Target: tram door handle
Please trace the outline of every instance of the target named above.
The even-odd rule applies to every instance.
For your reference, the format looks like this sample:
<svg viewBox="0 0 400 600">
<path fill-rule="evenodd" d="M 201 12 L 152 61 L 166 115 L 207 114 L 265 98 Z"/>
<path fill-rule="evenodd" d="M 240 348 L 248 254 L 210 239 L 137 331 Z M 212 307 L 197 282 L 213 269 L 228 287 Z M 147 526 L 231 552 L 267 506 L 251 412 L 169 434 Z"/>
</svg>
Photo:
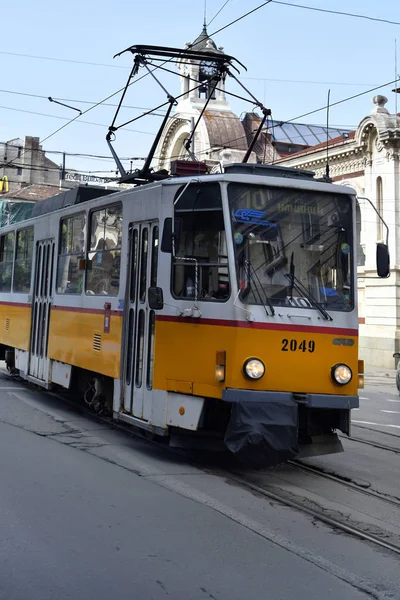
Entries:
<svg viewBox="0 0 400 600">
<path fill-rule="evenodd" d="M 110 332 L 111 318 L 111 303 L 107 301 L 104 305 L 104 328 L 103 326 L 104 333 L 108 333 Z"/>
</svg>

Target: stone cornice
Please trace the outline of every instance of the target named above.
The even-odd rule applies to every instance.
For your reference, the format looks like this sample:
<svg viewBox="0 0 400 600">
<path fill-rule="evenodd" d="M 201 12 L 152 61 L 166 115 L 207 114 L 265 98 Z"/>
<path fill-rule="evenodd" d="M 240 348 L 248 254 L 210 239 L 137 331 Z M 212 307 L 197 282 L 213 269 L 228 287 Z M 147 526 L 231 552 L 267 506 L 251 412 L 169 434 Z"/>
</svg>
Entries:
<svg viewBox="0 0 400 600">
<path fill-rule="evenodd" d="M 347 148 L 335 153 L 329 153 L 330 175 L 333 177 L 363 171 L 367 164 L 368 160 L 363 151 L 354 144 L 352 148 Z M 326 152 L 318 151 L 313 157 L 309 155 L 291 159 L 289 158 L 285 161 L 281 160 L 279 164 L 308 170 L 315 171 L 317 176 L 322 176 L 325 172 L 326 161 L 327 157 Z"/>
<path fill-rule="evenodd" d="M 335 144 L 319 145 L 316 149 L 311 147 L 298 155 L 288 156 L 278 161 L 282 165 L 311 170 L 318 172 L 326 164 L 327 152 L 329 157 L 329 162 L 334 175 L 361 171 L 368 165 L 372 165 L 372 160 L 379 154 L 387 160 L 399 160 L 400 138 L 400 119 L 395 115 L 391 115 L 383 106 L 387 99 L 378 95 L 373 101 L 379 107 L 374 109 L 371 114 L 363 119 L 356 130 L 354 140 L 338 140 Z M 346 163 L 346 165 L 339 166 L 340 163 Z"/>
</svg>

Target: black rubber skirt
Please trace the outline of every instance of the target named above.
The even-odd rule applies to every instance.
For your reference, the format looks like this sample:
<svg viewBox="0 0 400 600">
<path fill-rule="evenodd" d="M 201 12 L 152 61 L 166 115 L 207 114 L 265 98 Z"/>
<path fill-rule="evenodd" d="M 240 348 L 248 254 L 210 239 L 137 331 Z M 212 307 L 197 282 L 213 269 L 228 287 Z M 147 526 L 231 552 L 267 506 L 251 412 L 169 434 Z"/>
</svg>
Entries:
<svg viewBox="0 0 400 600">
<path fill-rule="evenodd" d="M 231 418 L 227 428 L 224 441 L 229 450 L 241 461 L 251 466 L 258 468 L 276 465 L 287 460 L 294 458 L 299 452 L 298 441 L 298 404 L 292 400 L 280 398 L 272 399 L 263 402 L 250 400 L 234 402 L 232 406 Z"/>
</svg>

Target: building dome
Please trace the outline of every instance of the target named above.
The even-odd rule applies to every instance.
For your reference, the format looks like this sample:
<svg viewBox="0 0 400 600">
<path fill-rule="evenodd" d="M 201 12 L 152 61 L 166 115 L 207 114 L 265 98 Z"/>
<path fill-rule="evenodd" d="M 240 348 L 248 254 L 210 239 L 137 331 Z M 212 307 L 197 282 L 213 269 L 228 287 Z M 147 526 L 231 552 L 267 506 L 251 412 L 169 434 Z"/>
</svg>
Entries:
<svg viewBox="0 0 400 600">
<path fill-rule="evenodd" d="M 223 52 L 217 48 L 215 43 L 208 35 L 206 26 L 204 23 L 203 29 L 199 36 L 195 39 L 193 43 L 189 45 L 190 49 L 198 51 L 203 51 L 212 53 L 217 54 L 223 54 Z"/>
</svg>

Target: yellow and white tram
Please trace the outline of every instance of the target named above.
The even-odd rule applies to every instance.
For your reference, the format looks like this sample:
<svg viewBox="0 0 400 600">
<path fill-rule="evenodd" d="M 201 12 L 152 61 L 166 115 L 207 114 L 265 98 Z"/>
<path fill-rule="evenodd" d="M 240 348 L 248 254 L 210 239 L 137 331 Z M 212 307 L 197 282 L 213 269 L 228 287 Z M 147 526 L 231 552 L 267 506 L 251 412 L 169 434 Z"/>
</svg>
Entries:
<svg viewBox="0 0 400 600">
<path fill-rule="evenodd" d="M 46 387 L 57 386 L 72 389 L 97 410 L 108 407 L 113 417 L 172 439 L 217 436 L 237 455 L 269 465 L 296 455 L 303 444 L 319 449 L 318 441 L 336 442 L 328 448 L 337 449 L 336 430 L 350 434 L 350 409 L 358 407 L 358 389 L 364 368 L 358 358 L 358 325 L 355 246 L 355 198 L 350 189 L 314 180 L 312 173 L 261 165 L 238 164 L 227 166 L 222 174 L 171 178 L 111 194 L 82 187 L 37 204 L 30 219 L 0 230 L 0 344 L 9 368 L 17 370 L 22 377 Z M 379 245 L 378 275 L 388 276 L 388 248 Z"/>
</svg>

